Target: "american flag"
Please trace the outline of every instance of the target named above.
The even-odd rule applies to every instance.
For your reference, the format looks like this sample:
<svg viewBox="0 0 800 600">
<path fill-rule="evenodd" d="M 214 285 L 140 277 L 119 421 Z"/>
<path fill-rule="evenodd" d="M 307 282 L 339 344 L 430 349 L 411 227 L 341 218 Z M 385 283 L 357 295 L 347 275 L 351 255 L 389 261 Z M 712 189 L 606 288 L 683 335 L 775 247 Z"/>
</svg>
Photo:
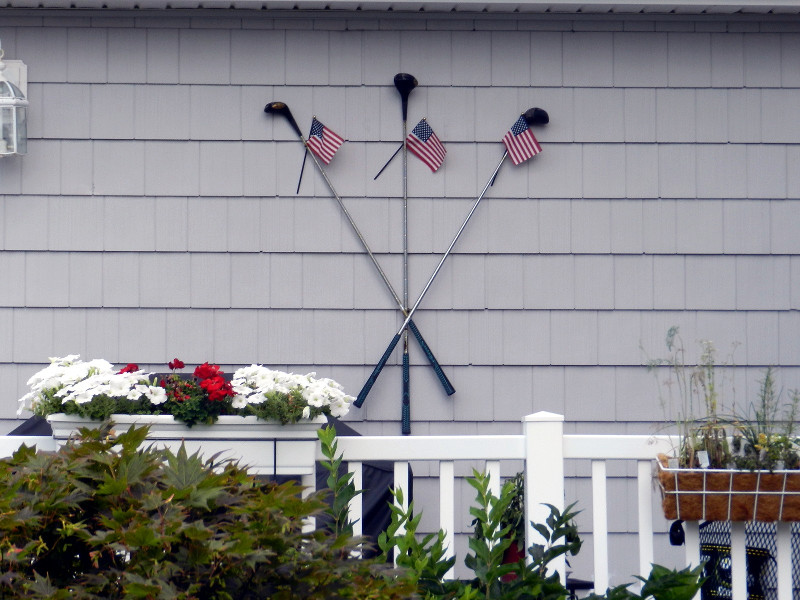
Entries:
<svg viewBox="0 0 800 600">
<path fill-rule="evenodd" d="M 503 141 L 514 164 L 517 165 L 529 159 L 535 155 L 541 152 L 541 147 L 530 129 L 523 115 L 519 118 L 505 135 Z"/>
<path fill-rule="evenodd" d="M 313 119 L 308 141 L 308 146 L 327 166 L 339 148 L 344 142 L 344 139 L 330 129 L 326 127 L 314 117 Z"/>
<path fill-rule="evenodd" d="M 408 149 L 419 158 L 435 173 L 441 165 L 445 157 L 446 151 L 439 139 L 428 124 L 426 120 L 422 119 L 407 137 L 406 142 Z"/>
</svg>

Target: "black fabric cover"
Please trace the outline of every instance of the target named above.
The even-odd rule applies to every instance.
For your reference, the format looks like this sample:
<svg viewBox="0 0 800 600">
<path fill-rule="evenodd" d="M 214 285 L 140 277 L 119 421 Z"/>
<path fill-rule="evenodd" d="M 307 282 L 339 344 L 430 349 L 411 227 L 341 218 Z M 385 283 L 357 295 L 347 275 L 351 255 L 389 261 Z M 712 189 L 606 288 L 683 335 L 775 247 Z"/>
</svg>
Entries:
<svg viewBox="0 0 800 600">
<path fill-rule="evenodd" d="M 48 436 L 52 435 L 52 430 L 49 424 L 44 417 L 38 416 L 33 416 L 25 421 L 7 434 L 10 436 Z"/>
</svg>

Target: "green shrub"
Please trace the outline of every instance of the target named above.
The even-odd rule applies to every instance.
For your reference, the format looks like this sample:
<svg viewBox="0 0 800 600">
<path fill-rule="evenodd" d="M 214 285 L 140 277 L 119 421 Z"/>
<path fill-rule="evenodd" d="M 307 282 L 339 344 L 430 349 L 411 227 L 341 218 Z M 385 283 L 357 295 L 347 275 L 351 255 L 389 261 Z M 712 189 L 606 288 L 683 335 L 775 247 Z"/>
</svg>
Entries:
<svg viewBox="0 0 800 600">
<path fill-rule="evenodd" d="M 108 426 L 98 430 L 82 430 L 80 443 L 69 443 L 56 453 L 37 452 L 23 445 L 11 458 L 0 461 L 0 598 L 194 599 L 209 600 L 306 598 L 311 599 L 352 598 L 396 599 L 409 597 L 412 587 L 385 564 L 350 558 L 360 540 L 322 528 L 304 532 L 304 521 L 329 510 L 321 492 L 301 499 L 301 487 L 293 483 L 278 485 L 258 481 L 237 464 L 207 462 L 182 450 L 175 454 L 142 446 L 147 429 L 132 429 L 115 437 Z"/>
<path fill-rule="evenodd" d="M 505 483 L 498 498 L 489 491 L 489 476 L 474 471 L 468 481 L 476 490 L 476 505 L 470 509 L 474 530 L 469 540 L 470 553 L 464 559 L 473 576 L 470 580 L 446 580 L 444 576 L 455 563 L 454 558 L 445 558 L 444 545 L 445 534 L 441 531 L 420 538 L 416 532 L 422 515 L 414 515 L 412 502 L 407 510 L 392 506 L 392 523 L 378 541 L 385 557 L 396 551 L 398 565 L 406 569 L 406 576 L 416 583 L 419 595 L 428 600 L 564 600 L 569 594 L 556 571 L 552 570 L 551 563 L 556 557 L 577 555 L 582 545 L 574 520 L 573 505 L 562 511 L 549 504 L 550 514 L 545 523 L 532 523 L 544 543 L 531 545 L 528 549 L 529 559 L 513 563 L 504 562 L 505 551 L 514 543 L 513 526 L 508 523 L 507 514 L 518 493 L 519 480 L 512 480 Z M 639 594 L 629 591 L 630 583 L 610 589 L 602 596 L 593 594 L 588 597 L 594 600 L 691 600 L 700 589 L 702 566 L 675 571 L 659 565 L 654 565 Z M 397 491 L 398 502 L 402 505 L 402 494 Z"/>
</svg>

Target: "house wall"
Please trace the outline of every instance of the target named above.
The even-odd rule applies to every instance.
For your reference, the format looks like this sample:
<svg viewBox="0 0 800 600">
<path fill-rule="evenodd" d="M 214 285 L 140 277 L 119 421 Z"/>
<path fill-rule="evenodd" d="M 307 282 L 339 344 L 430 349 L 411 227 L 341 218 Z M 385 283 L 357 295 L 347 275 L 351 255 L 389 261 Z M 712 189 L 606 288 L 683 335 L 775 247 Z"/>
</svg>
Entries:
<svg viewBox="0 0 800 600">
<path fill-rule="evenodd" d="M 409 100 L 409 123 L 425 116 L 449 148 L 445 166 L 434 175 L 412 155 L 408 164 L 410 296 L 415 299 L 503 152 L 499 140 L 521 111 L 535 104 L 550 111 L 551 124 L 537 132 L 545 152 L 523 166 L 505 164 L 414 319 L 458 391 L 448 398 L 411 340 L 413 432 L 514 428 L 522 415 L 541 409 L 563 412 L 568 422 L 634 423 L 662 418 L 653 378 L 642 368 L 644 353 L 660 355 L 667 327 L 678 324 L 691 352 L 696 339 L 712 339 L 723 352 L 736 342 L 737 390 L 752 391 L 759 374 L 747 368 L 781 364 L 787 387 L 798 385 L 800 302 L 799 120 L 791 117 L 800 103 L 800 38 L 797 19 L 630 18 L 476 15 L 328 15 L 223 11 L 221 17 L 155 13 L 24 13 L 0 12 L 0 35 L 6 55 L 29 65 L 30 155 L 1 161 L 0 366 L 3 381 L 0 415 L 12 419 L 26 380 L 50 356 L 73 353 L 160 368 L 175 355 L 189 363 L 207 360 L 233 366 L 255 361 L 334 376 L 355 395 L 402 320 L 320 176 L 308 162 L 300 194 L 295 194 L 303 149 L 286 123 L 261 112 L 273 98 L 287 102 L 305 132 L 312 114 L 349 140 L 326 170 L 397 290 L 402 290 L 402 164 L 397 158 L 376 182 L 371 179 L 402 138 L 399 97 L 391 82 L 397 71 L 413 73 L 421 83 Z M 400 377 L 397 351 L 364 406 L 350 416 L 371 431 L 398 432 Z"/>
<path fill-rule="evenodd" d="M 253 362 L 333 377 L 355 396 L 403 320 L 321 178 L 308 161 L 299 195 L 295 193 L 303 150 L 285 121 L 263 114 L 266 102 L 286 101 L 305 133 L 313 114 L 348 140 L 326 171 L 396 289 L 402 290 L 402 162 L 397 158 L 376 182 L 372 178 L 402 140 L 400 101 L 391 79 L 398 71 L 412 73 L 421 85 L 409 96 L 409 125 L 425 116 L 448 148 L 445 166 L 434 174 L 412 156 L 408 162 L 410 297 L 414 301 L 503 153 L 500 139 L 523 110 L 536 105 L 548 110 L 552 123 L 536 132 L 544 153 L 521 166 L 504 165 L 414 318 L 458 392 L 447 398 L 418 347 L 411 340 L 412 433 L 517 432 L 521 416 L 541 409 L 565 414 L 568 432 L 648 432 L 664 417 L 654 377 L 643 367 L 648 357 L 664 355 L 666 329 L 678 325 L 692 360 L 697 360 L 699 339 L 713 339 L 723 359 L 736 346 L 726 388 L 740 404 L 753 399 L 764 366 L 779 365 L 784 389 L 800 387 L 800 121 L 800 19 L 786 16 L 622 16 L 226 11 L 37 12 L 0 9 L 0 36 L 6 57 L 23 60 L 29 68 L 29 155 L 0 161 L 0 417 L 11 427 L 27 378 L 52 356 L 74 353 L 159 370 L 176 355 L 189 364 L 211 360 L 228 369 Z M 400 351 L 395 352 L 363 408 L 347 416 L 362 433 L 399 434 L 401 384 Z M 621 533 L 636 524 L 624 522 L 611 527 Z"/>
</svg>

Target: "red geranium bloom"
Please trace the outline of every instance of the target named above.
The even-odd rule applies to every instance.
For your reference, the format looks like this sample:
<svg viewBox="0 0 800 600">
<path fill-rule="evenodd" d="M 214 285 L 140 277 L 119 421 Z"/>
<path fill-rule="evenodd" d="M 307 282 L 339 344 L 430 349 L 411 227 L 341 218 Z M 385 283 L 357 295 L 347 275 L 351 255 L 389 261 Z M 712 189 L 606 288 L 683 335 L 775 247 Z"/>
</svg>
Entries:
<svg viewBox="0 0 800 600">
<path fill-rule="evenodd" d="M 208 379 L 213 377 L 217 377 L 223 373 L 220 369 L 218 365 L 210 365 L 207 361 L 201 365 L 197 366 L 194 372 L 194 376 L 202 380 Z"/>
<path fill-rule="evenodd" d="M 133 363 L 129 363 L 123 368 L 118 372 L 119 374 L 135 372 L 139 370 L 139 366 L 137 364 Z"/>
<path fill-rule="evenodd" d="M 207 393 L 210 401 L 223 400 L 225 397 L 234 395 L 231 385 L 220 376 L 214 376 L 201 381 L 200 385 Z"/>
<path fill-rule="evenodd" d="M 185 367 L 185 363 L 176 357 L 174 360 L 169 362 L 168 365 L 171 370 L 174 370 L 181 369 Z"/>
</svg>

